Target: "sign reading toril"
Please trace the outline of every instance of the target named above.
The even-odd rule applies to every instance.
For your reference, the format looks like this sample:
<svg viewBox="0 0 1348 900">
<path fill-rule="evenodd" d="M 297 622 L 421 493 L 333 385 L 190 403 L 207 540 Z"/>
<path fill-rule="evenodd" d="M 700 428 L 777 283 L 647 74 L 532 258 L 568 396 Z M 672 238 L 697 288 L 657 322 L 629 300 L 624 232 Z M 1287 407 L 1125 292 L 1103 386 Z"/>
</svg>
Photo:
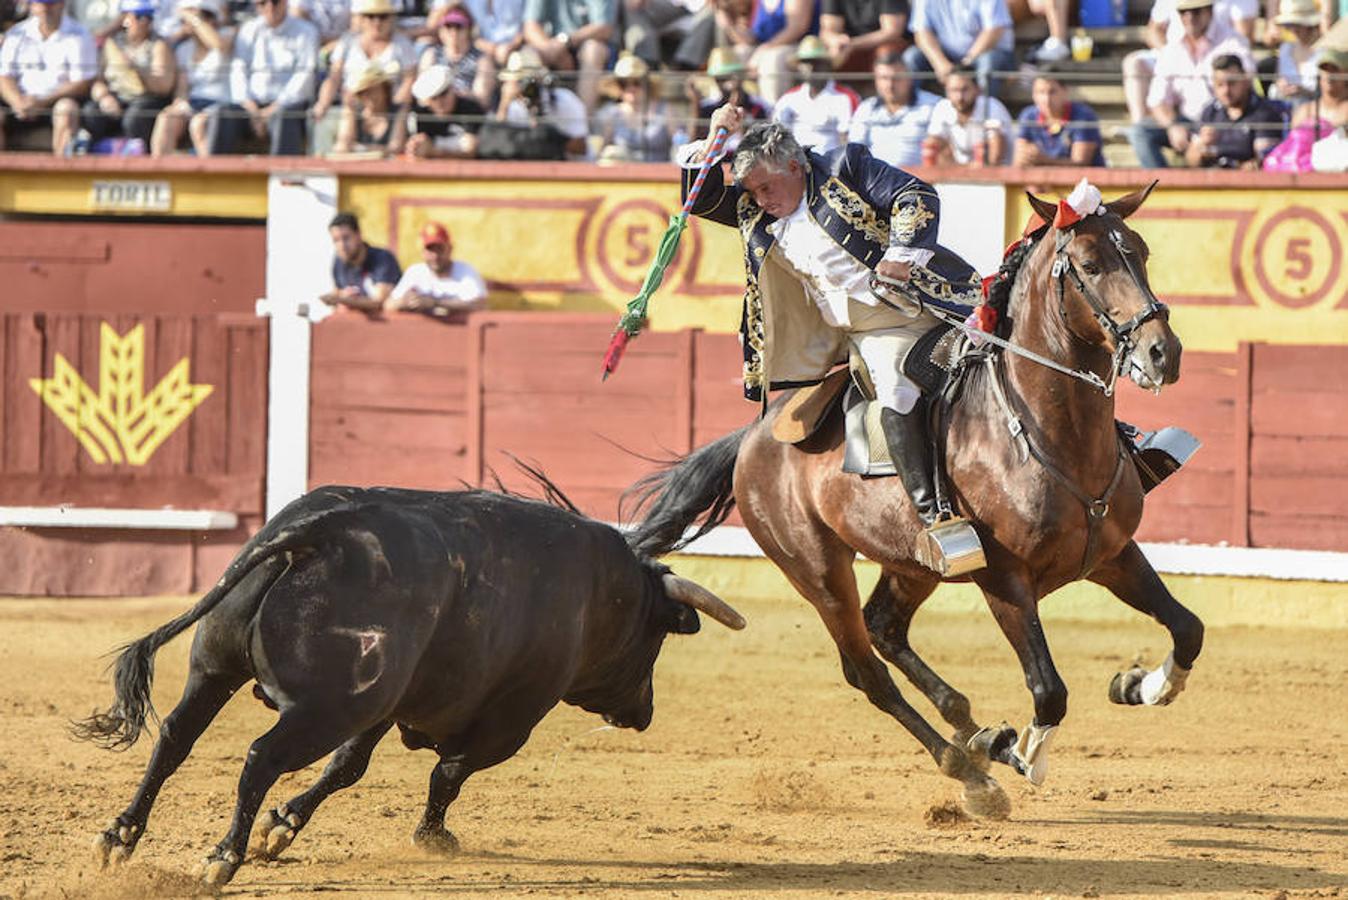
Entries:
<svg viewBox="0 0 1348 900">
<path fill-rule="evenodd" d="M 94 181 L 90 192 L 90 208 L 96 210 L 155 211 L 170 211 L 172 204 L 172 189 L 169 181 L 144 181 L 118 180 L 114 181 Z"/>
</svg>

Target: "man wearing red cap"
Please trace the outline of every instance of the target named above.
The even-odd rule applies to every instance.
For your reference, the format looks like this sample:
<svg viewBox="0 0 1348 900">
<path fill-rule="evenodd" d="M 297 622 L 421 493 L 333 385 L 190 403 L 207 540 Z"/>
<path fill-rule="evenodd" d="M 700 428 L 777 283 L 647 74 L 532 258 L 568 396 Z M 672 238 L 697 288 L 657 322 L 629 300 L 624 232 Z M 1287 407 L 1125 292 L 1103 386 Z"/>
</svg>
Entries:
<svg viewBox="0 0 1348 900">
<path fill-rule="evenodd" d="M 453 244 L 447 229 L 439 223 L 429 221 L 420 232 L 424 261 L 408 267 L 392 292 L 387 307 L 394 310 L 417 311 L 442 317 L 453 311 L 465 311 L 482 308 L 487 294 L 486 285 L 476 270 L 467 263 L 452 259 Z"/>
</svg>

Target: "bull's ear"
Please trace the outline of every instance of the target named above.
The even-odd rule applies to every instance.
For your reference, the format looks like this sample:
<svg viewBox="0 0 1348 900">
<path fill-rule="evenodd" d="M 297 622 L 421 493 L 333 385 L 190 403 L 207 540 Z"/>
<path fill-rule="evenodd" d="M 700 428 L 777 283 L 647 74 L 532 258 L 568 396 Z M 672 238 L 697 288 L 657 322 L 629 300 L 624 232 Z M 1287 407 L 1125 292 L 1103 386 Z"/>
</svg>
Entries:
<svg viewBox="0 0 1348 900">
<path fill-rule="evenodd" d="M 1105 205 L 1108 210 L 1116 214 L 1121 218 L 1126 219 L 1132 214 L 1143 204 L 1159 181 L 1154 179 L 1150 184 L 1143 188 L 1109 202 Z"/>
<path fill-rule="evenodd" d="M 689 635 L 699 633 L 701 624 L 700 619 L 697 613 L 693 608 L 679 604 L 674 604 L 670 614 L 671 621 L 668 627 L 670 633 Z"/>
<path fill-rule="evenodd" d="M 1026 191 L 1026 196 L 1034 211 L 1044 223 L 1051 224 L 1056 217 L 1058 208 L 1057 204 L 1051 201 L 1038 197 L 1029 191 Z"/>
</svg>

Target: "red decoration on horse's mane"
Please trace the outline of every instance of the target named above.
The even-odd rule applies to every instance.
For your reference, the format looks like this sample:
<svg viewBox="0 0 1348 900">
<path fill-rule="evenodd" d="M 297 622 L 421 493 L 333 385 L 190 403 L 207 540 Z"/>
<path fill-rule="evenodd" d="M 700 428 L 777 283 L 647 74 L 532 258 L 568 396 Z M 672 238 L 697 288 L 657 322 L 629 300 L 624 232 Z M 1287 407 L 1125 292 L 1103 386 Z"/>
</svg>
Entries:
<svg viewBox="0 0 1348 900">
<path fill-rule="evenodd" d="M 1058 206 L 1057 212 L 1053 222 L 1053 227 L 1060 230 L 1066 229 L 1074 225 L 1081 220 L 1082 216 L 1070 205 L 1067 200 L 1060 200 Z"/>
</svg>

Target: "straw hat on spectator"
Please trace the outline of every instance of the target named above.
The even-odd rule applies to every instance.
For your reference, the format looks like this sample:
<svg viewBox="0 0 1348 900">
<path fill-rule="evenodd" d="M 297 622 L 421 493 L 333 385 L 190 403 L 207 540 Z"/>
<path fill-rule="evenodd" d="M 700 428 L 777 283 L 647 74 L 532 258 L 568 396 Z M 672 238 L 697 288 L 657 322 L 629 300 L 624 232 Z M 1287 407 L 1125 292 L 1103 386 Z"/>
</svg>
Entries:
<svg viewBox="0 0 1348 900">
<path fill-rule="evenodd" d="M 377 65 L 370 65 L 363 70 L 350 89 L 353 94 L 362 92 L 379 85 L 391 82 L 391 78 L 388 72 L 384 67 Z"/>
<path fill-rule="evenodd" d="M 507 60 L 506 68 L 499 74 L 500 80 L 511 81 L 532 78 L 542 75 L 546 70 L 538 53 L 532 47 L 521 47 L 511 53 Z"/>
<path fill-rule="evenodd" d="M 1199 9 L 1212 7 L 1214 4 L 1214 0 L 1177 0 L 1176 7 L 1177 12 L 1190 11 Z"/>
<path fill-rule="evenodd" d="M 1330 66 L 1341 72 L 1348 73 L 1348 48 L 1324 47 L 1318 51 L 1317 69 Z"/>
<path fill-rule="evenodd" d="M 795 55 L 797 61 L 825 60 L 830 58 L 830 53 L 820 38 L 814 35 L 805 35 L 798 44 Z"/>
<path fill-rule="evenodd" d="M 621 80 L 645 78 L 649 73 L 649 67 L 646 62 L 639 57 L 627 51 L 623 51 L 614 66 L 613 73 L 614 78 Z"/>
<path fill-rule="evenodd" d="M 721 79 L 734 76 L 740 76 L 745 74 L 747 70 L 745 65 L 734 53 L 733 49 L 726 47 L 716 47 L 709 53 L 706 74 L 713 79 Z"/>
<path fill-rule="evenodd" d="M 1281 0 L 1278 14 L 1274 20 L 1277 25 L 1315 26 L 1320 24 L 1321 14 L 1316 0 Z"/>
<path fill-rule="evenodd" d="M 369 16 L 378 15 L 391 15 L 396 14 L 397 10 L 390 0 L 352 0 L 351 7 L 352 14 Z"/>
</svg>

